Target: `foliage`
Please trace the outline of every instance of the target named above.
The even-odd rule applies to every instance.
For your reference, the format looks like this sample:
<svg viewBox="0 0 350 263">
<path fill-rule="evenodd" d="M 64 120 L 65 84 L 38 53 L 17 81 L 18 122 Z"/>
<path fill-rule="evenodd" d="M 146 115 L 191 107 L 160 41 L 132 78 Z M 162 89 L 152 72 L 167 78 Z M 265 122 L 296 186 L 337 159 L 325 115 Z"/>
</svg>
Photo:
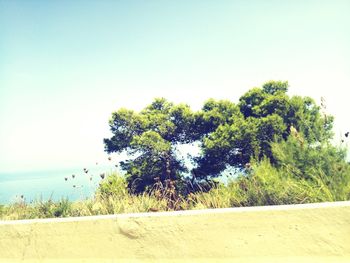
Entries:
<svg viewBox="0 0 350 263">
<path fill-rule="evenodd" d="M 195 116 L 196 118 L 194 130 L 198 131 L 196 139 L 201 138 L 207 134 L 216 130 L 220 125 L 231 124 L 233 123 L 235 119 L 241 117 L 240 111 L 237 105 L 227 100 L 220 100 L 208 99 L 204 104 L 201 110 Z"/>
<path fill-rule="evenodd" d="M 337 187 L 338 181 L 333 176 L 329 183 L 325 182 L 322 174 L 314 174 L 312 178 L 305 178 L 297 176 L 292 172 L 282 167 L 276 168 L 265 158 L 259 162 L 253 163 L 247 174 L 231 180 L 227 185 L 221 184 L 212 187 L 210 191 L 200 191 L 183 196 L 177 194 L 173 185 L 163 185 L 159 180 L 150 191 L 139 194 L 133 194 L 128 191 L 127 184 L 124 177 L 115 173 L 108 175 L 101 183 L 94 197 L 90 199 L 72 202 L 65 199 L 56 202 L 50 199 L 46 201 L 39 200 L 29 204 L 23 201 L 9 205 L 0 205 L 0 219 L 5 220 L 27 219 L 59 217 L 100 215 L 107 214 L 167 211 L 190 209 L 218 208 L 248 206 L 294 204 L 316 202 L 350 200 L 349 177 L 349 165 L 346 166 L 346 172 L 343 179 L 347 178 L 347 187 Z M 170 184 L 171 180 L 165 183 Z"/>
<path fill-rule="evenodd" d="M 338 148 L 327 142 L 319 144 L 310 144 L 305 142 L 304 143 L 302 133 L 297 136 L 289 136 L 287 140 L 279 143 L 272 143 L 272 149 L 275 159 L 275 167 L 281 171 L 281 173 L 291 176 L 299 180 L 307 180 L 311 182 L 315 182 L 321 185 L 325 188 L 329 190 L 333 200 L 346 200 L 350 199 L 350 165 L 346 161 L 346 149 Z"/>
<path fill-rule="evenodd" d="M 109 139 L 104 140 L 107 153 L 127 151 L 129 155 L 135 157 L 121 163 L 121 167 L 127 172 L 127 179 L 129 187 L 134 193 L 139 193 L 146 190 L 155 183 L 155 178 L 159 177 L 162 183 L 166 180 L 181 180 L 181 173 L 186 172 L 186 168 L 183 162 L 176 154 L 176 145 L 194 142 L 197 133 L 195 129 L 195 115 L 190 109 L 188 105 L 181 104 L 175 105 L 163 99 L 155 99 L 155 101 L 139 113 L 124 109 L 114 112 L 110 121 L 110 125 L 113 136 Z"/>
<path fill-rule="evenodd" d="M 336 173 L 326 183 L 324 174 L 320 173 L 314 173 L 311 179 L 296 177 L 293 173 L 281 168 L 277 168 L 272 165 L 268 159 L 262 159 L 260 162 L 253 164 L 247 176 L 240 176 L 236 179 L 232 180 L 226 185 L 220 185 L 211 189 L 210 191 L 205 193 L 201 192 L 189 196 L 188 201 L 192 208 L 196 209 L 201 208 L 213 208 L 251 206 L 279 205 L 288 204 L 297 204 L 317 202 L 341 201 L 350 199 L 349 176 L 350 174 L 348 169 L 347 175 L 340 176 L 344 179 L 343 184 L 339 184 L 339 180 Z"/>
<path fill-rule="evenodd" d="M 66 217 L 70 215 L 71 207 L 71 202 L 66 199 L 62 199 L 59 201 L 55 202 L 51 199 L 44 201 L 40 199 L 31 204 L 28 204 L 24 201 L 17 202 L 9 206 L 2 206 L 0 217 L 3 219 L 26 219 L 43 218 L 62 217 Z"/>
<path fill-rule="evenodd" d="M 272 150 L 272 142 L 282 143 L 286 141 L 292 133 L 301 135 L 297 139 L 301 142 L 311 146 L 327 144 L 332 137 L 332 130 L 333 117 L 322 114 L 321 108 L 309 97 L 287 96 L 288 82 L 276 81 L 269 81 L 260 88 L 253 88 L 241 96 L 238 105 L 226 100 L 218 100 L 210 99 L 206 101 L 200 111 L 194 112 L 186 105 L 182 104 L 176 105 L 164 99 L 156 99 L 148 106 L 139 113 L 125 109 L 114 112 L 110 121 L 110 125 L 113 136 L 104 140 L 107 153 L 126 151 L 131 158 L 121 163 L 121 167 L 127 172 L 127 180 L 128 186 L 132 193 L 139 193 L 152 190 L 155 184 L 167 185 L 167 181 L 173 184 L 177 193 L 183 195 L 201 188 L 193 186 L 209 182 L 215 177 L 220 175 L 228 166 L 244 171 L 247 164 L 253 159 L 259 161 L 268 158 L 274 166 L 280 161 L 277 150 Z M 180 144 L 197 143 L 201 148 L 201 155 L 192 159 L 194 166 L 193 170 L 188 170 L 184 161 L 176 153 L 176 149 Z M 185 180 L 185 175 L 190 175 L 190 180 Z M 326 152 L 324 157 L 332 152 Z"/>
<path fill-rule="evenodd" d="M 346 149 L 331 145 L 333 117 L 325 115 L 320 107 L 309 97 L 287 96 L 288 82 L 272 81 L 266 83 L 260 88 L 254 88 L 240 97 L 238 105 L 226 100 L 207 100 L 199 112 L 193 112 L 188 105 L 171 103 L 164 99 L 156 99 L 148 106 L 138 113 L 127 109 L 121 109 L 113 113 L 109 123 L 113 137 L 104 139 L 105 149 L 108 153 L 117 152 L 127 152 L 131 159 L 121 162 L 121 166 L 126 172 L 126 177 L 115 173 L 108 174 L 101 182 L 93 198 L 72 203 L 66 199 L 55 202 L 50 199 L 46 201 L 38 200 L 28 205 L 23 199 L 18 203 L 0 206 L 0 219 L 22 219 L 93 215 L 119 213 L 169 211 L 175 210 L 265 205 L 273 205 L 346 200 L 350 200 L 350 165 L 346 160 Z M 192 159 L 195 167 L 189 171 L 177 152 L 178 145 L 195 143 L 201 147 L 201 155 Z M 225 184 L 220 183 L 214 179 L 228 167 L 232 167 L 240 172 L 239 176 Z"/>
<path fill-rule="evenodd" d="M 109 173 L 111 174 L 107 174 L 106 178 L 100 182 L 99 186 L 96 192 L 96 196 L 106 197 L 110 196 L 114 196 L 123 197 L 129 195 L 128 191 L 127 184 L 125 177 L 122 176 L 117 173 Z"/>
<path fill-rule="evenodd" d="M 262 89 L 256 88 L 249 91 L 240 98 L 238 106 L 241 114 L 235 114 L 230 120 L 230 122 L 220 123 L 215 130 L 202 137 L 202 155 L 195 161 L 199 164 L 192 173 L 197 177 L 205 178 L 207 177 L 218 176 L 226 167 L 231 166 L 243 169 L 252 157 L 260 161 L 265 156 L 272 160 L 274 159 L 270 144 L 274 141 L 280 142 L 287 139 L 290 133 L 293 129 L 303 134 L 306 142 L 313 143 L 320 143 L 328 141 L 332 136 L 332 128 L 333 118 L 329 116 L 322 116 L 320 109 L 311 98 L 294 96 L 290 97 L 286 94 L 288 86 L 288 82 L 271 81 L 264 84 Z"/>
</svg>

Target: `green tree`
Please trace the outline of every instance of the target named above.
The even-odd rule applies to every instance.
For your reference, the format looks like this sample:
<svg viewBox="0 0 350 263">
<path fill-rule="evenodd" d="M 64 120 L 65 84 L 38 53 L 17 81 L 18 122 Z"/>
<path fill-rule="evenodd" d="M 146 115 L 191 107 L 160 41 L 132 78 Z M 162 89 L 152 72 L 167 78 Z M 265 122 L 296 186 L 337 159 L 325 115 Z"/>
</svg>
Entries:
<svg viewBox="0 0 350 263">
<path fill-rule="evenodd" d="M 207 134 L 216 130 L 218 126 L 233 123 L 236 118 L 242 117 L 239 109 L 237 105 L 227 100 L 220 100 L 208 99 L 204 104 L 200 112 L 197 113 L 196 116 L 195 128 L 197 132 L 196 138 L 198 139 L 202 138 L 207 135 Z"/>
<path fill-rule="evenodd" d="M 285 141 L 292 132 L 303 135 L 299 139 L 304 140 L 306 144 L 317 145 L 327 142 L 332 138 L 332 130 L 333 118 L 322 114 L 319 106 L 310 97 L 288 96 L 288 82 L 276 81 L 269 81 L 260 88 L 253 88 L 241 96 L 238 105 L 226 100 L 217 100 L 211 99 L 205 102 L 201 110 L 197 112 L 192 112 L 189 106 L 183 104 L 175 105 L 163 99 L 157 99 L 139 113 L 125 109 L 121 109 L 113 113 L 109 125 L 114 136 L 104 140 L 105 148 L 108 153 L 126 151 L 132 158 L 120 164 L 126 170 L 129 187 L 136 192 L 141 192 L 152 186 L 157 177 L 162 182 L 170 180 L 181 182 L 185 173 L 191 173 L 193 181 L 207 180 L 219 175 L 228 167 L 243 169 L 251 159 L 260 160 L 266 156 L 273 164 L 276 160 L 270 143 Z M 194 168 L 188 172 L 184 162 L 176 153 L 177 145 L 199 142 L 201 150 L 200 156 L 193 159 Z"/>
<path fill-rule="evenodd" d="M 219 175 L 226 167 L 231 166 L 243 169 L 250 160 L 252 158 L 259 160 L 265 156 L 273 161 L 274 159 L 270 144 L 274 141 L 279 141 L 286 140 L 292 129 L 304 134 L 306 142 L 313 144 L 324 142 L 328 140 L 332 137 L 332 128 L 333 118 L 329 116 L 322 116 L 320 109 L 311 98 L 295 96 L 291 97 L 286 94 L 288 90 L 288 82 L 274 81 L 270 81 L 264 84 L 262 88 L 253 88 L 241 97 L 238 105 L 240 113 L 232 115 L 229 120 L 223 123 L 218 123 L 217 128 L 214 127 L 211 132 L 202 137 L 202 155 L 196 159 L 198 165 L 193 171 L 194 177 L 206 178 Z"/>
<path fill-rule="evenodd" d="M 148 188 L 153 185 L 156 179 L 163 183 L 167 180 L 181 180 L 183 173 L 187 171 L 183 161 L 176 154 L 176 147 L 180 144 L 192 143 L 198 137 L 198 133 L 195 128 L 196 116 L 190 109 L 188 105 L 183 104 L 175 105 L 162 98 L 153 100 L 153 102 L 139 113 L 125 109 L 121 109 L 113 113 L 109 123 L 113 137 L 104 139 L 105 149 L 108 153 L 126 151 L 131 158 L 121 163 L 121 167 L 126 171 L 128 184 L 129 188 L 136 193 L 144 191 Z"/>
</svg>

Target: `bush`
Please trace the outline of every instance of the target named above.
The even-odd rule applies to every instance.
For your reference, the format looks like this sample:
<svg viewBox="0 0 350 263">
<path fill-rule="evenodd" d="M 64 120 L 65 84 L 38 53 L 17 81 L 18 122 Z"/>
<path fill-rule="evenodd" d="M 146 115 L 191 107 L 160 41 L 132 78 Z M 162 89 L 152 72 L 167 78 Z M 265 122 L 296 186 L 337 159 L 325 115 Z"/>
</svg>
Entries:
<svg viewBox="0 0 350 263">
<path fill-rule="evenodd" d="M 287 140 L 279 143 L 272 143 L 272 149 L 274 156 L 275 167 L 283 174 L 288 177 L 301 180 L 306 180 L 308 184 L 315 184 L 324 190 L 331 196 L 327 197 L 333 201 L 350 200 L 350 165 L 346 161 L 346 149 L 336 147 L 328 143 L 308 144 L 303 141 L 302 134 L 297 138 L 289 136 Z"/>
<path fill-rule="evenodd" d="M 119 198 L 128 195 L 128 185 L 126 179 L 121 175 L 115 172 L 108 174 L 107 175 L 101 182 L 96 192 L 97 197 L 99 195 L 103 197 L 106 197 L 111 195 L 119 197 Z"/>
</svg>

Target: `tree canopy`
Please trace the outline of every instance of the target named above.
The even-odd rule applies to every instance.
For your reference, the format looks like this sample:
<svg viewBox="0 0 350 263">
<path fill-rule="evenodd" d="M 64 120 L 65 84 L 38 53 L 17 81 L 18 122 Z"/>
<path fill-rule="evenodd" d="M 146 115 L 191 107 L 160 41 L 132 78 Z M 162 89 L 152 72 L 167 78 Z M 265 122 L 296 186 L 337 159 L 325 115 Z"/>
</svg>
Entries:
<svg viewBox="0 0 350 263">
<path fill-rule="evenodd" d="M 204 180 L 219 176 L 228 166 L 243 169 L 251 159 L 260 160 L 265 157 L 277 162 L 271 148 L 271 143 L 285 141 L 293 130 L 310 145 L 316 145 L 329 140 L 332 136 L 333 117 L 322 115 L 321 109 L 312 98 L 288 95 L 288 82 L 276 81 L 269 81 L 260 88 L 254 88 L 242 95 L 237 104 L 227 100 L 219 100 L 209 99 L 198 112 L 193 112 L 187 104 L 174 104 L 163 98 L 156 99 L 148 106 L 138 113 L 127 109 L 120 109 L 112 114 L 109 124 L 113 137 L 104 139 L 105 149 L 108 153 L 125 151 L 129 154 L 130 159 L 121 163 L 121 167 L 126 171 L 129 187 L 135 192 L 141 192 L 152 186 L 155 180 L 165 181 L 170 180 L 182 181 L 185 174 L 190 175 L 193 180 Z M 193 159 L 194 166 L 193 170 L 188 170 L 183 159 L 177 154 L 177 147 L 182 144 L 196 143 L 200 146 L 201 154 Z"/>
<path fill-rule="evenodd" d="M 196 130 L 196 117 L 188 105 L 183 104 L 175 105 L 162 98 L 158 98 L 139 113 L 125 109 L 121 109 L 113 113 L 109 123 L 112 131 L 113 135 L 110 139 L 104 139 L 106 152 L 121 152 L 125 151 L 130 155 L 130 159 L 121 163 L 121 167 L 126 170 L 129 186 L 134 192 L 141 192 L 145 190 L 147 186 L 152 186 L 157 177 L 163 182 L 166 180 L 179 180 L 182 173 L 187 172 L 186 167 L 183 162 L 176 154 L 176 145 L 181 144 L 190 143 L 194 141 L 198 138 L 198 133 Z"/>
<path fill-rule="evenodd" d="M 264 84 L 262 88 L 253 88 L 243 95 L 239 100 L 238 106 L 241 114 L 237 114 L 232 118 L 231 122 L 226 122 L 218 125 L 214 131 L 209 133 L 202 137 L 202 153 L 201 157 L 197 159 L 198 167 L 193 171 L 196 176 L 203 177 L 219 175 L 228 165 L 241 168 L 253 158 L 259 160 L 264 156 L 272 160 L 274 159 L 271 150 L 270 142 L 286 140 L 292 128 L 304 135 L 306 142 L 313 143 L 328 141 L 332 136 L 332 130 L 333 118 L 330 116 L 322 116 L 319 105 L 318 107 L 314 100 L 308 97 L 293 96 L 291 97 L 287 95 L 288 82 L 279 82 L 271 81 Z"/>
</svg>

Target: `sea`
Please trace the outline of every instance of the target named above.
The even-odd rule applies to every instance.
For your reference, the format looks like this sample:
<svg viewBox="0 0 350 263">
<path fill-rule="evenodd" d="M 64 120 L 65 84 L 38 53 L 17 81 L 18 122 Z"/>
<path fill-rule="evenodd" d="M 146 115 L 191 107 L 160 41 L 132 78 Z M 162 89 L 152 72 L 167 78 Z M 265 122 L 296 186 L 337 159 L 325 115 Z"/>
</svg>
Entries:
<svg viewBox="0 0 350 263">
<path fill-rule="evenodd" d="M 103 172 L 106 176 L 113 171 L 109 168 L 105 167 L 101 167 L 97 168 L 91 169 L 86 173 L 82 168 L 73 169 L 41 171 L 19 172 L 0 173 L 0 205 L 8 204 L 25 201 L 27 203 L 38 201 L 46 201 L 50 199 L 56 201 L 58 201 L 65 198 L 71 201 L 82 200 L 93 197 L 94 194 L 101 180 L 102 180 L 101 175 Z"/>
</svg>

